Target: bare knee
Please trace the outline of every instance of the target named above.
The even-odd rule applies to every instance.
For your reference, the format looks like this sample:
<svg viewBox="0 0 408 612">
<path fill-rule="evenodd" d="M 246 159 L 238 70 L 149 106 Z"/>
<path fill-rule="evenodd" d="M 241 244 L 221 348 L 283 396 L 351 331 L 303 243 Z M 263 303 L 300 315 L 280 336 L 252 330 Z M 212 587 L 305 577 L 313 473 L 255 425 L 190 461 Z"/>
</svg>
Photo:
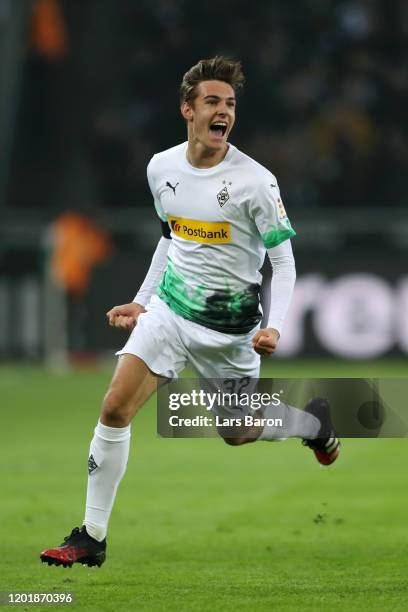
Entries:
<svg viewBox="0 0 408 612">
<path fill-rule="evenodd" d="M 223 432 L 219 427 L 218 432 L 221 436 L 226 444 L 233 446 L 239 446 L 244 444 L 251 443 L 256 441 L 260 435 L 262 431 L 262 427 L 255 426 L 253 427 L 245 427 L 238 428 Z M 236 434 L 234 435 L 227 435 L 229 434 Z"/>
<path fill-rule="evenodd" d="M 110 388 L 106 394 L 102 403 L 101 422 L 107 426 L 116 427 L 126 427 L 131 422 L 133 414 L 133 407 L 123 393 L 115 389 Z"/>
<path fill-rule="evenodd" d="M 229 445 L 232 446 L 238 446 L 251 442 L 256 441 L 252 438 L 242 437 L 223 437 L 224 442 Z"/>
</svg>

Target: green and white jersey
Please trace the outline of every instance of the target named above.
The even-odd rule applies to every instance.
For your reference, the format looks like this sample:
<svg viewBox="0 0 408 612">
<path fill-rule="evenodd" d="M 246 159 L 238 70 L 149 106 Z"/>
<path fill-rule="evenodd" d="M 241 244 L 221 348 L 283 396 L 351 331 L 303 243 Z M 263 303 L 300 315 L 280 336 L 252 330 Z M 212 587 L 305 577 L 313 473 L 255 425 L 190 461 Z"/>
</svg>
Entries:
<svg viewBox="0 0 408 612">
<path fill-rule="evenodd" d="M 167 222 L 171 230 L 172 241 L 169 249 L 167 266 L 157 293 L 177 314 L 206 327 L 227 333 L 246 333 L 256 326 L 262 317 L 259 295 L 262 278 L 259 271 L 264 261 L 266 248 L 271 248 L 295 235 L 282 202 L 276 179 L 272 173 L 230 144 L 225 160 L 214 167 L 206 169 L 195 168 L 186 160 L 187 142 L 153 156 L 148 166 L 148 179 L 157 212 L 161 220 Z"/>
</svg>

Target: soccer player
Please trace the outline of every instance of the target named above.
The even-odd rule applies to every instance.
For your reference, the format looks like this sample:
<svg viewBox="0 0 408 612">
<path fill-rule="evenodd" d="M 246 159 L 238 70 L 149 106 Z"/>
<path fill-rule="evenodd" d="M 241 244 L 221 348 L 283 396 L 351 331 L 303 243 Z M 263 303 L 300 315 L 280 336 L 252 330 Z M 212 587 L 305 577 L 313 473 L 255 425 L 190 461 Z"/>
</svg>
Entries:
<svg viewBox="0 0 408 612">
<path fill-rule="evenodd" d="M 202 378 L 232 379 L 259 378 L 260 355 L 271 355 L 276 349 L 295 281 L 295 268 L 290 239 L 295 235 L 285 211 L 275 176 L 227 141 L 235 122 L 236 96 L 244 81 L 240 63 L 221 57 L 200 61 L 185 74 L 181 86 L 181 113 L 187 127 L 187 142 L 155 155 L 148 165 L 147 175 L 156 210 L 162 224 L 163 235 L 158 244 L 145 280 L 132 303 L 114 307 L 107 314 L 110 326 L 133 330 L 119 357 L 112 381 L 103 401 L 101 415 L 90 446 L 86 508 L 83 527 L 74 529 L 61 546 L 43 551 L 40 559 L 51 564 L 69 566 L 76 562 L 100 566 L 105 559 L 107 526 L 118 486 L 127 464 L 132 419 L 162 381 L 176 377 L 189 361 Z M 325 400 L 315 398 L 302 410 L 283 405 L 286 437 L 297 436 L 314 451 L 318 460 L 327 466 L 338 457 L 339 448 Z M 260 271 L 266 250 L 272 265 L 272 301 L 266 328 L 260 329 Z M 243 430 L 239 436 L 223 437 L 228 444 L 237 445 L 249 442 L 282 438 L 282 430 L 269 425 Z M 275 408 L 271 405 L 264 410 L 264 417 L 273 416 Z"/>
</svg>

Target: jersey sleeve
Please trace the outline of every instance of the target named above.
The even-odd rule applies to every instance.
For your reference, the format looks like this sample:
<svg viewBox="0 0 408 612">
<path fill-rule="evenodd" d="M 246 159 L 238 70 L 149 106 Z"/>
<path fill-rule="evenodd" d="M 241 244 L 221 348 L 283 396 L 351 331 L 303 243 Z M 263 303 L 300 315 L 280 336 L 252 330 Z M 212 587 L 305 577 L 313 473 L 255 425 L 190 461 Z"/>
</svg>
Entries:
<svg viewBox="0 0 408 612">
<path fill-rule="evenodd" d="M 284 207 L 276 179 L 272 176 L 261 180 L 256 193 L 250 205 L 250 214 L 255 223 L 260 234 L 265 248 L 269 249 L 296 235 L 296 233 L 292 227 Z"/>
<path fill-rule="evenodd" d="M 157 193 L 156 186 L 155 174 L 154 170 L 155 166 L 155 160 L 154 155 L 147 167 L 147 177 L 149 186 L 153 197 L 155 209 L 159 217 L 162 222 L 167 223 L 167 217 L 161 205 L 160 200 Z"/>
</svg>

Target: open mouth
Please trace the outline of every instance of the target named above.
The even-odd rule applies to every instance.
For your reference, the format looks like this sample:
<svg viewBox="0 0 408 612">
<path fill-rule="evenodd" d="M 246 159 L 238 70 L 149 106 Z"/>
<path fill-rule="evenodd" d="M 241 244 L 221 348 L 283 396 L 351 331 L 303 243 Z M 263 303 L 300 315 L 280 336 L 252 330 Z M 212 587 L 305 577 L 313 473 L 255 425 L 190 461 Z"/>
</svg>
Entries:
<svg viewBox="0 0 408 612">
<path fill-rule="evenodd" d="M 227 123 L 222 121 L 217 121 L 210 125 L 210 132 L 215 136 L 220 137 L 220 138 L 224 136 L 227 130 Z"/>
</svg>

